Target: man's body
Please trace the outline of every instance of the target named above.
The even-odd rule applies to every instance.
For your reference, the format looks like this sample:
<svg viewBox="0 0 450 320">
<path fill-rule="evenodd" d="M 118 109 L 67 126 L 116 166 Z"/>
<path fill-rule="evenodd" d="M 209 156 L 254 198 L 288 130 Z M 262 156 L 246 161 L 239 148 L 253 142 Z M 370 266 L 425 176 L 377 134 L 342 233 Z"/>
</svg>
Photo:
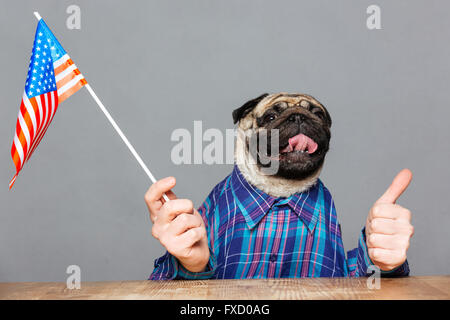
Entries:
<svg viewBox="0 0 450 320">
<path fill-rule="evenodd" d="M 272 277 L 337 277 L 366 275 L 368 266 L 374 264 L 390 275 L 408 275 L 409 271 L 406 255 L 413 229 L 410 223 L 411 212 L 394 203 L 411 181 L 412 176 L 410 170 L 404 170 L 399 173 L 385 193 L 372 207 L 367 218 L 365 227 L 359 237 L 358 247 L 348 252 L 347 258 L 342 244 L 341 232 L 332 198 L 329 192 L 318 178 L 328 146 L 331 119 L 323 106 L 312 97 L 304 95 L 275 94 L 261 96 L 247 103 L 233 113 L 235 122 L 239 121 L 240 128 L 251 129 L 253 134 L 262 128 L 280 129 L 279 171 L 273 177 L 260 174 L 260 161 L 252 163 L 246 136 L 237 140 L 236 159 L 240 160 L 231 174 L 215 187 L 198 211 L 194 209 L 192 201 L 178 198 L 170 191 L 176 184 L 174 177 L 163 179 L 151 186 L 145 197 L 153 224 L 152 233 L 168 251 L 164 256 L 156 260 L 151 279 L 263 278 Z M 161 198 L 165 192 L 172 201 L 166 202 Z"/>
</svg>

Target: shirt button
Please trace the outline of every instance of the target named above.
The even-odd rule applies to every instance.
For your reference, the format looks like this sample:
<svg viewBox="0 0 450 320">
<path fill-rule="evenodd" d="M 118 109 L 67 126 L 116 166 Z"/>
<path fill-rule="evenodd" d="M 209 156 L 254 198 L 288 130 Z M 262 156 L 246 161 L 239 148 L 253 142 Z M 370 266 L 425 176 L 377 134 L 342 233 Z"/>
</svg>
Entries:
<svg viewBox="0 0 450 320">
<path fill-rule="evenodd" d="M 277 255 L 275 254 L 271 254 L 269 258 L 269 261 L 273 263 L 277 260 Z"/>
</svg>

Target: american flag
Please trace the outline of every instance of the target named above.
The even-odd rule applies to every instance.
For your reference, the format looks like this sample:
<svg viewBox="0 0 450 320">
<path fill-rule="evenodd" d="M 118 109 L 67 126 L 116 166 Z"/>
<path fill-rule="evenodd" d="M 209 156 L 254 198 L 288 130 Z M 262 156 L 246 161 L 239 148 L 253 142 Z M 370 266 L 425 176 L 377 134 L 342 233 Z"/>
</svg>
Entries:
<svg viewBox="0 0 450 320">
<path fill-rule="evenodd" d="M 16 168 L 16 172 L 9 185 L 10 190 L 15 182 L 18 174 L 39 144 L 46 132 L 55 114 L 59 104 L 81 88 L 87 83 L 85 79 L 51 31 L 41 18 L 37 26 L 24 92 L 19 111 L 11 152 L 12 158 Z"/>
</svg>

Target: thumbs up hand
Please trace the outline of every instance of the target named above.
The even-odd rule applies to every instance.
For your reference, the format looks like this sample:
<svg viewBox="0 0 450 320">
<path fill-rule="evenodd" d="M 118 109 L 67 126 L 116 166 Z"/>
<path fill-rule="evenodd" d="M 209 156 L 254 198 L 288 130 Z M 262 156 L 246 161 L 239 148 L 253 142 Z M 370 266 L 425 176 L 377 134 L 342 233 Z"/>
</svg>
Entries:
<svg viewBox="0 0 450 320">
<path fill-rule="evenodd" d="M 411 211 L 395 203 L 401 194 L 406 190 L 412 178 L 411 170 L 403 169 L 394 179 L 391 185 L 386 191 L 375 203 L 370 210 L 366 223 L 366 241 L 369 256 L 373 263 L 378 266 L 381 270 L 386 271 L 392 270 L 403 264 L 406 259 L 406 253 L 409 246 L 410 239 L 414 232 L 413 226 L 411 224 Z"/>
</svg>

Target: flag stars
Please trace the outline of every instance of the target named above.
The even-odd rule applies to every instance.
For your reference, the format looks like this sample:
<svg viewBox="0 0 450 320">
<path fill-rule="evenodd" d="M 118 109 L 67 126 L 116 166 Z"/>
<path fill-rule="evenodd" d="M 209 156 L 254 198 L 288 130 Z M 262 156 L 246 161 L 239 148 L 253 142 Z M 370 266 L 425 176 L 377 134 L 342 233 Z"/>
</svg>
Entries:
<svg viewBox="0 0 450 320">
<path fill-rule="evenodd" d="M 43 29 L 39 29 L 36 35 L 36 38 L 34 43 L 29 65 L 27 78 L 25 87 L 25 91 L 28 95 L 30 97 L 43 94 L 57 89 L 56 81 L 54 75 L 53 62 L 65 54 L 65 52 L 59 47 L 50 34 L 47 34 Z"/>
</svg>

